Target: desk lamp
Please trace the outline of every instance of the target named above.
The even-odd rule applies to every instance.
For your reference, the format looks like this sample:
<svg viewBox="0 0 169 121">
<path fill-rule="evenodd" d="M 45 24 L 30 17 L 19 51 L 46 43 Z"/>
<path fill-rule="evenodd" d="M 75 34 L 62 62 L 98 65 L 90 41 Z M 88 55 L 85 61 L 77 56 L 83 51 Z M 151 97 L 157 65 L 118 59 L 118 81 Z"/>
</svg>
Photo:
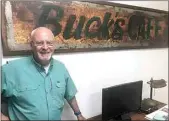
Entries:
<svg viewBox="0 0 169 121">
<path fill-rule="evenodd" d="M 163 79 L 157 80 L 153 80 L 153 78 L 150 78 L 152 79 L 148 82 L 147 82 L 150 86 L 150 98 L 147 98 L 142 101 L 142 108 L 141 106 L 142 111 L 145 111 L 146 113 L 150 113 L 157 109 L 158 109 L 158 103 L 159 105 L 158 101 L 153 100 L 152 98 L 153 92 L 153 88 L 161 88 L 166 86 L 166 81 Z"/>
</svg>

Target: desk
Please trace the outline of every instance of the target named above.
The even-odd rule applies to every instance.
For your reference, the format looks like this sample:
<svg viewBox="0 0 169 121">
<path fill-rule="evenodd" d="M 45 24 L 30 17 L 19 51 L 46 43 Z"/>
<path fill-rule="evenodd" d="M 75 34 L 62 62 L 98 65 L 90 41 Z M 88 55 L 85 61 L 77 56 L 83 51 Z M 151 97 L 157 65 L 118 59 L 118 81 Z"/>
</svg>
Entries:
<svg viewBox="0 0 169 121">
<path fill-rule="evenodd" d="M 141 120 L 149 120 L 144 117 L 148 114 L 140 112 L 138 113 L 130 113 L 131 119 L 133 121 L 135 121 L 138 120 L 136 121 Z M 87 119 L 88 120 L 102 120 L 102 115 L 100 115 L 102 114 L 98 115 L 94 117 Z M 159 109 L 166 105 L 167 104 L 162 103 L 158 101 L 156 101 L 158 104 L 157 108 Z"/>
<path fill-rule="evenodd" d="M 148 120 L 145 118 L 146 114 L 144 113 L 135 113 L 130 115 L 131 117 L 131 119 L 132 121 L 137 120 Z"/>
<path fill-rule="evenodd" d="M 131 120 L 133 121 L 138 120 L 136 121 L 141 120 L 147 120 L 145 117 L 146 114 L 144 113 L 131 113 L 130 116 L 131 116 Z M 102 120 L 102 116 L 100 115 L 87 119 L 90 120 Z M 110 119 L 110 121 L 111 121 L 111 120 Z"/>
</svg>

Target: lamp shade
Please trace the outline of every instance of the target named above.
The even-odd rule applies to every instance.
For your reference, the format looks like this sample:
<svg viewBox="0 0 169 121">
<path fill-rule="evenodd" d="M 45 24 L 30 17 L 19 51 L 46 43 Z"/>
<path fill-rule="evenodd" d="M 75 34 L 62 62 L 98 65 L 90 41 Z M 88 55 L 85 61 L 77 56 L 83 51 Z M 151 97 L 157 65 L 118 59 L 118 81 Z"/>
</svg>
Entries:
<svg viewBox="0 0 169 121">
<path fill-rule="evenodd" d="M 166 81 L 163 79 L 158 80 L 154 80 L 151 78 L 152 79 L 148 82 L 146 83 L 150 84 L 150 87 L 155 88 L 161 88 L 166 86 Z"/>
</svg>

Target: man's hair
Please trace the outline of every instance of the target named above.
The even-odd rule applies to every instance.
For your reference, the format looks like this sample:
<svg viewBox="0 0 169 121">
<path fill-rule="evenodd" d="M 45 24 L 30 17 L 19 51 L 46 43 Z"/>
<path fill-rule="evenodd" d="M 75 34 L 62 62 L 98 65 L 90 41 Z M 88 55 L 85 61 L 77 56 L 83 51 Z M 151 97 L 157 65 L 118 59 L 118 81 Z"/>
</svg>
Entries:
<svg viewBox="0 0 169 121">
<path fill-rule="evenodd" d="M 34 29 L 30 34 L 29 38 L 29 42 L 31 42 L 33 38 L 36 31 L 40 29 L 43 29 L 50 30 L 52 34 L 52 31 L 48 28 L 44 27 L 38 27 Z M 53 36 L 54 38 L 54 35 Z"/>
</svg>

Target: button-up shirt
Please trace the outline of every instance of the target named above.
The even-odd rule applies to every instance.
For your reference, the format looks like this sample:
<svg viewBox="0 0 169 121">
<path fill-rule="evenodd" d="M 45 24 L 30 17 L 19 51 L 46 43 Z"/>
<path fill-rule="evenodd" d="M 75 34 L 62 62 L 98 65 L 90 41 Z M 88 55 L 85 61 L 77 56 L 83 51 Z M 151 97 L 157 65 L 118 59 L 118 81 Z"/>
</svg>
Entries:
<svg viewBox="0 0 169 121">
<path fill-rule="evenodd" d="M 31 57 L 27 57 L 9 62 L 9 63 L 2 66 L 2 85 L 1 92 L 2 96 L 7 97 L 8 97 L 8 110 L 9 116 L 11 120 L 59 120 L 61 119 L 61 115 L 64 105 L 64 99 L 69 100 L 70 100 L 74 97 L 77 92 L 77 90 L 74 83 L 67 70 L 63 63 L 60 62 L 52 58 L 50 62 L 50 65 L 48 73 L 46 73 L 44 68 L 34 60 L 33 56 L 29 56 Z"/>
</svg>

